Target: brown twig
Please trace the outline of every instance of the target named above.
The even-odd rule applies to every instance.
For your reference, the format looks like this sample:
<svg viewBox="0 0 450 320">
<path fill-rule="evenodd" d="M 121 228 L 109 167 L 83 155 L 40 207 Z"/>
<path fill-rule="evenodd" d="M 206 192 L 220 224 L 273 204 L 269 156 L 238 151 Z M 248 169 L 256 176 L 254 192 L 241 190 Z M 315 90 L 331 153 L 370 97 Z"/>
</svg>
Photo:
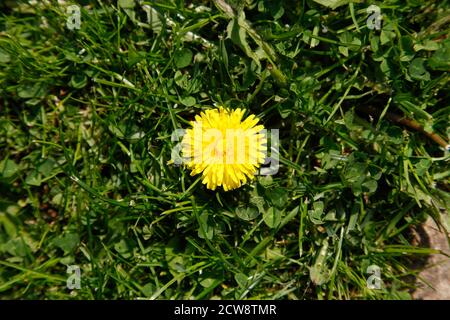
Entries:
<svg viewBox="0 0 450 320">
<path fill-rule="evenodd" d="M 410 118 L 404 117 L 390 112 L 386 112 L 385 117 L 389 120 L 395 123 L 400 124 L 422 133 L 432 140 L 438 144 L 446 150 L 450 150 L 450 144 L 437 134 L 433 132 L 429 132 L 425 130 L 423 126 L 416 121 Z M 358 110 L 366 113 L 370 115 L 374 115 L 378 117 L 381 115 L 381 112 L 376 108 L 372 106 L 367 106 Z"/>
</svg>

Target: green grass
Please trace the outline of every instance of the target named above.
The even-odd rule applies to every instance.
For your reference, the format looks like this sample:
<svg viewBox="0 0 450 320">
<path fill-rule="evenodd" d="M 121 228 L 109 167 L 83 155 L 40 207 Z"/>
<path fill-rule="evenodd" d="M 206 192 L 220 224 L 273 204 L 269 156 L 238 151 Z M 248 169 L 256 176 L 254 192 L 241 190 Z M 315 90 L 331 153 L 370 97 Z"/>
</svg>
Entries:
<svg viewBox="0 0 450 320">
<path fill-rule="evenodd" d="M 412 284 L 404 280 L 415 273 L 410 264 L 435 251 L 413 244 L 412 232 L 429 216 L 439 221 L 442 212 L 446 218 L 449 202 L 449 158 L 436 137 L 449 141 L 449 1 L 390 1 L 347 4 L 331 9 L 313 1 L 229 1 L 229 8 L 224 1 L 145 1 L 147 13 L 136 1 L 81 1 L 81 29 L 68 30 L 66 7 L 53 2 L 29 6 L 26 1 L 1 1 L 0 8 L 0 297 L 4 299 L 139 299 L 377 299 L 408 298 Z M 218 105 L 244 108 L 260 117 L 267 128 L 280 130 L 280 169 L 276 175 L 263 177 L 231 193 L 209 191 L 183 167 L 168 164 L 175 141 L 170 140 L 174 128 L 186 128 L 197 112 Z M 383 15 L 382 30 L 371 30 L 366 26 L 368 4 L 378 4 Z M 379 290 L 367 289 L 368 265 L 379 265 L 384 286 Z M 81 268 L 81 290 L 66 289 L 67 268 L 71 264 Z M 401 123 L 395 115 L 409 118 Z"/>
</svg>

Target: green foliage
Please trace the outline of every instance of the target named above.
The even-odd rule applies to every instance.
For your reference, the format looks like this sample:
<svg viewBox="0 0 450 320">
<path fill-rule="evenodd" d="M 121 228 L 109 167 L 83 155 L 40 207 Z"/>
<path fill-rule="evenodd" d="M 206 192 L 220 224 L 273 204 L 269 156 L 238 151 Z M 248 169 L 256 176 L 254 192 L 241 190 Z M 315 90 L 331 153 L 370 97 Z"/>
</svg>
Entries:
<svg viewBox="0 0 450 320">
<path fill-rule="evenodd" d="M 60 2 L 30 4 L 26 1 L 1 1 L 0 32 L 0 295 L 5 298 L 50 299 L 192 299 L 388 299 L 409 298 L 410 285 L 404 278 L 417 272 L 409 268 L 414 259 L 436 251 L 413 245 L 411 233 L 430 215 L 437 220 L 450 204 L 448 154 L 423 132 L 390 120 L 393 113 L 413 119 L 429 133 L 436 133 L 448 141 L 450 42 L 448 36 L 448 1 L 407 1 L 393 0 L 377 2 L 383 15 L 381 30 L 367 28 L 367 3 L 350 1 L 279 1 L 257 0 L 223 2 L 145 1 L 145 7 L 135 0 L 117 1 L 92 1 L 81 9 L 81 29 L 68 30 L 66 26 L 67 10 Z M 177 141 L 170 140 L 174 129 L 187 127 L 197 113 L 214 105 L 244 108 L 261 118 L 266 128 L 280 130 L 280 169 L 275 176 L 262 176 L 233 192 L 210 191 L 182 167 L 168 163 Z M 378 291 L 366 288 L 367 268 L 372 264 L 380 267 L 384 287 Z M 80 265 L 82 288 L 71 292 L 66 287 L 68 265 Z"/>
</svg>

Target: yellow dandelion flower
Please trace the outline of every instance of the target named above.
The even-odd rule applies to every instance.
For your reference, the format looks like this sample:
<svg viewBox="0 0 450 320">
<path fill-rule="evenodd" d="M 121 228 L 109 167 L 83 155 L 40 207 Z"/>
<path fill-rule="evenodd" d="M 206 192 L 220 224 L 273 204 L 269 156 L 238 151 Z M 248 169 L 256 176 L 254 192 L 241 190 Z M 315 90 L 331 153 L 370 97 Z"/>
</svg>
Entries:
<svg viewBox="0 0 450 320">
<path fill-rule="evenodd" d="M 207 110 L 195 116 L 195 121 L 191 122 L 192 128 L 187 129 L 182 141 L 182 156 L 187 167 L 192 170 L 190 175 L 202 174 L 202 181 L 208 189 L 214 190 L 221 185 L 225 191 L 236 189 L 253 178 L 259 167 L 265 160 L 266 142 L 263 125 L 257 125 L 259 119 L 252 114 L 242 121 L 245 110 L 241 109 L 229 110 L 221 108 Z"/>
</svg>

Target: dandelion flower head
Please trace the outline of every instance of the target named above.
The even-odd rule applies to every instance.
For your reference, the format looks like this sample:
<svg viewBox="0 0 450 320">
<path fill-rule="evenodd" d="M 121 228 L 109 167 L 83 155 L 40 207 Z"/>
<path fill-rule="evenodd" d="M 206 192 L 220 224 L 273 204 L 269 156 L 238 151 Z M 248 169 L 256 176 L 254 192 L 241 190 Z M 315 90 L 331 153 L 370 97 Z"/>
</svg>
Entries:
<svg viewBox="0 0 450 320">
<path fill-rule="evenodd" d="M 267 141 L 263 132 L 265 126 L 257 124 L 260 120 L 252 114 L 243 120 L 245 110 L 238 108 L 231 111 L 221 107 L 214 109 L 209 109 L 195 116 L 195 121 L 191 122 L 192 128 L 187 129 L 182 141 L 182 156 L 185 164 L 191 171 L 191 175 L 202 174 L 202 182 L 208 189 L 215 190 L 219 185 L 226 191 L 236 189 L 253 179 L 260 165 L 264 163 L 266 146 Z"/>
</svg>

